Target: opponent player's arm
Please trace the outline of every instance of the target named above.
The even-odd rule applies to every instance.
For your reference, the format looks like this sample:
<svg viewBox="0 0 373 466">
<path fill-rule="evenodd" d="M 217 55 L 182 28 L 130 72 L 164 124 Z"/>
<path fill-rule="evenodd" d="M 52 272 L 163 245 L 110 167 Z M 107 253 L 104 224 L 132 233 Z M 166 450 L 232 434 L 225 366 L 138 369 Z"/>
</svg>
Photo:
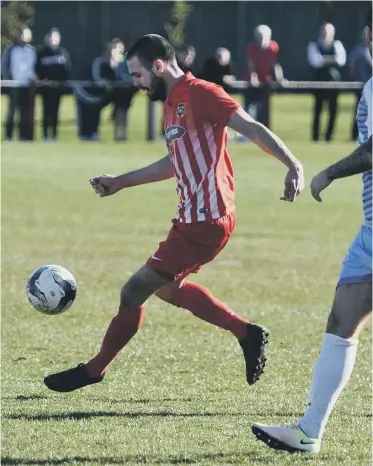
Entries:
<svg viewBox="0 0 373 466">
<path fill-rule="evenodd" d="M 325 169 L 326 177 L 331 181 L 340 178 L 348 177 L 354 175 L 359 174 L 372 169 L 372 137 L 371 135 L 367 142 L 360 145 L 348 156 L 338 161 L 334 164 Z"/>
<path fill-rule="evenodd" d="M 169 154 L 163 158 L 152 164 L 140 169 L 124 174 L 117 176 L 117 182 L 120 189 L 137 186 L 139 185 L 166 180 L 174 177 L 174 173 L 172 164 Z"/>
<path fill-rule="evenodd" d="M 228 121 L 227 126 L 249 139 L 264 151 L 280 160 L 289 170 L 294 170 L 294 171 L 302 169 L 302 165 L 291 152 L 279 137 L 278 137 L 262 124 L 255 120 L 245 112 L 242 108 L 238 108 Z"/>
<path fill-rule="evenodd" d="M 319 202 L 323 202 L 319 194 L 335 180 L 341 178 L 352 176 L 372 169 L 372 137 L 371 135 L 367 142 L 360 145 L 348 156 L 338 161 L 325 169 L 313 177 L 311 184 L 311 190 L 312 196 Z"/>
</svg>

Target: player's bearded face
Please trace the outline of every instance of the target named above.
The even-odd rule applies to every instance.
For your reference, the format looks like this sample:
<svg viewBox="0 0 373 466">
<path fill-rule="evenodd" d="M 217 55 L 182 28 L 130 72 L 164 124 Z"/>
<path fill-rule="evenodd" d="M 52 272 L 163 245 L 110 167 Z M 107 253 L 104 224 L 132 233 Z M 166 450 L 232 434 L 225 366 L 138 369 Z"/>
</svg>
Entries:
<svg viewBox="0 0 373 466">
<path fill-rule="evenodd" d="M 147 93 L 148 97 L 153 101 L 159 101 L 157 100 L 165 101 L 167 96 L 167 90 L 165 82 L 162 77 L 155 75 L 152 71 L 151 75 L 151 79 L 149 87 L 143 88 Z"/>
<path fill-rule="evenodd" d="M 157 74 L 152 70 L 150 66 L 144 65 L 136 56 L 129 59 L 127 63 L 128 67 L 128 72 L 133 76 L 134 80 L 134 85 L 139 89 L 147 93 L 148 97 L 153 101 L 159 101 L 157 100 L 165 101 L 167 96 L 167 87 L 165 82 L 162 76 Z"/>
</svg>

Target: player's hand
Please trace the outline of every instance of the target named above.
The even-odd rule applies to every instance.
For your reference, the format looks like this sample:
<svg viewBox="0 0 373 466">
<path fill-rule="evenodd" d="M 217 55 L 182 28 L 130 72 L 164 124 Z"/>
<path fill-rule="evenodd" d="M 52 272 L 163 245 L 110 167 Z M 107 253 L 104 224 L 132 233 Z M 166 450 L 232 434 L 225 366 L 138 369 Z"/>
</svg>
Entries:
<svg viewBox="0 0 373 466">
<path fill-rule="evenodd" d="M 103 176 L 94 177 L 89 180 L 91 185 L 94 190 L 100 197 L 104 197 L 112 195 L 119 191 L 121 189 L 118 183 L 118 177 L 111 175 L 101 175 Z"/>
<path fill-rule="evenodd" d="M 319 202 L 323 202 L 320 196 L 320 193 L 331 184 L 332 180 L 328 179 L 328 178 L 325 171 L 321 171 L 321 172 L 314 176 L 311 182 L 310 189 L 311 187 L 311 193 L 315 200 Z"/>
<path fill-rule="evenodd" d="M 285 181 L 284 195 L 279 199 L 290 202 L 295 202 L 296 198 L 301 192 L 304 188 L 304 180 L 303 169 L 302 165 L 297 165 L 297 166 L 289 170 L 286 176 Z"/>
</svg>

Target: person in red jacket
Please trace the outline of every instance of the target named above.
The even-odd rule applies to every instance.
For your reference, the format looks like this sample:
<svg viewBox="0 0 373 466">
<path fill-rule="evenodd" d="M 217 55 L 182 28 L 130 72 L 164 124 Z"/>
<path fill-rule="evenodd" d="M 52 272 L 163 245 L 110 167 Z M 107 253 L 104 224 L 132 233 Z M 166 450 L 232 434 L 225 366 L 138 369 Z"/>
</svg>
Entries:
<svg viewBox="0 0 373 466">
<path fill-rule="evenodd" d="M 272 31 L 267 25 L 258 25 L 254 31 L 254 40 L 247 45 L 246 52 L 247 69 L 246 78 L 250 85 L 249 90 L 245 97 L 245 109 L 250 111 L 251 116 L 252 116 L 262 123 L 268 125 L 265 116 L 262 111 L 262 101 L 265 91 L 265 85 L 275 80 L 280 84 L 283 82 L 283 71 L 281 66 L 278 61 L 279 59 L 279 46 L 276 41 L 271 40 Z"/>
</svg>

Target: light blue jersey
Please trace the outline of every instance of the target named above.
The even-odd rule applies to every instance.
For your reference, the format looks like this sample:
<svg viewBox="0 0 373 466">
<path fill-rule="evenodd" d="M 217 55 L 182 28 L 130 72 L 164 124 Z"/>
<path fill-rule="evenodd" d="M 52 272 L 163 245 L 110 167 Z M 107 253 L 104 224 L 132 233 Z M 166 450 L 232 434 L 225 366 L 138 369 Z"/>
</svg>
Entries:
<svg viewBox="0 0 373 466">
<path fill-rule="evenodd" d="M 363 173 L 362 177 L 364 186 L 362 195 L 364 215 L 365 221 L 352 244 L 343 262 L 339 280 L 337 286 L 357 283 L 372 282 L 372 169 Z M 372 134 L 372 77 L 366 84 L 363 90 L 356 117 L 359 131 L 359 143 L 361 144 L 366 142 Z"/>
<path fill-rule="evenodd" d="M 372 78 L 366 83 L 366 84 L 363 90 L 361 99 L 359 104 L 356 118 L 359 132 L 359 143 L 361 144 L 366 142 L 372 134 Z M 362 174 L 364 187 L 363 192 L 363 206 L 365 222 L 368 226 L 372 227 L 372 169 Z"/>
</svg>

